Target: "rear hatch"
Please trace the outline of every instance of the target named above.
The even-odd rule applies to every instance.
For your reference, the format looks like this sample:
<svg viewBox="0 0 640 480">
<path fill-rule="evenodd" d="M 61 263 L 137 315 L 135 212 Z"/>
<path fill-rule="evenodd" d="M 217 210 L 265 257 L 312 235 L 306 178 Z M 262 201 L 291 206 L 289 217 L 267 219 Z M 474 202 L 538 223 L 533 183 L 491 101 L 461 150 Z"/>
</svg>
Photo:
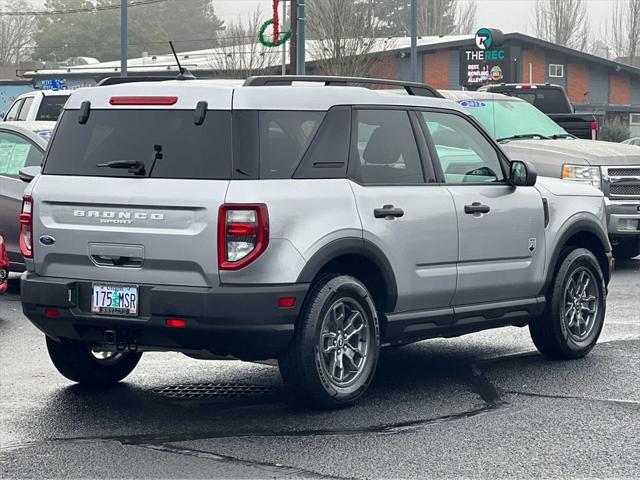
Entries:
<svg viewBox="0 0 640 480">
<path fill-rule="evenodd" d="M 218 209 L 223 204 L 232 170 L 231 107 L 232 90 L 184 88 L 191 98 L 181 99 L 175 96 L 175 91 L 159 86 L 130 85 L 93 89 L 76 99 L 74 94 L 58 125 L 45 160 L 43 172 L 33 190 L 34 212 L 34 269 L 39 275 L 102 282 L 191 286 L 217 286 L 219 282 L 216 238 Z M 145 93 L 123 97 L 124 88 Z"/>
</svg>

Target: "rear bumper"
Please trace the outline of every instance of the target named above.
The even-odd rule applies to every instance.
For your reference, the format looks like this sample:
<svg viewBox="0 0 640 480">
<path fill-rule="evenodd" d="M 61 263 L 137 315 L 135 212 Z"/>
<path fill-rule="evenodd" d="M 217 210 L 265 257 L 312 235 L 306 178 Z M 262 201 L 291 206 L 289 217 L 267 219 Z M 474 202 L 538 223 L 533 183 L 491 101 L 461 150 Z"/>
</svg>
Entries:
<svg viewBox="0 0 640 480">
<path fill-rule="evenodd" d="M 244 359 L 263 359 L 277 357 L 292 339 L 295 324 L 309 286 L 305 284 L 263 286 L 222 286 L 214 288 L 139 285 L 139 316 L 134 318 L 92 314 L 90 307 L 92 282 L 39 276 L 29 272 L 22 275 L 21 289 L 23 312 L 32 323 L 51 338 L 77 340 L 96 345 L 107 345 L 115 332 L 116 346 L 182 351 L 206 350 L 216 354 L 233 356 Z M 168 318 L 185 319 L 186 328 L 169 328 L 164 324 Z M 294 308 L 280 308 L 277 303 L 281 297 L 296 297 Z M 45 309 L 56 309 L 58 317 L 52 318 L 45 316 Z"/>
<path fill-rule="evenodd" d="M 608 225 L 608 233 L 611 238 L 619 237 L 640 236 L 640 199 L 636 200 L 611 200 L 607 198 L 605 200 L 607 209 Z"/>
</svg>

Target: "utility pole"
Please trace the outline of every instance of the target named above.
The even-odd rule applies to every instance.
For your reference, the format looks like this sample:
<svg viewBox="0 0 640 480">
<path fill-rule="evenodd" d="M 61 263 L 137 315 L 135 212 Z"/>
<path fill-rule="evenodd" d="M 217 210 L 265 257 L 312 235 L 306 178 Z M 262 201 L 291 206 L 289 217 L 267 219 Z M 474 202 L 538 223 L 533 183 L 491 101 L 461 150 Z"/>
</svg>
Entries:
<svg viewBox="0 0 640 480">
<path fill-rule="evenodd" d="M 290 11 L 292 36 L 290 40 L 290 74 L 296 74 L 297 70 L 297 0 L 291 0 Z"/>
<path fill-rule="evenodd" d="M 305 34 L 305 24 L 306 20 L 305 15 L 305 0 L 297 0 L 297 49 L 296 71 L 297 75 L 306 75 L 305 54 L 306 41 Z"/>
<path fill-rule="evenodd" d="M 287 42 L 282 42 L 282 76 L 286 75 L 287 60 L 286 59 L 286 46 Z M 286 24 L 287 18 L 286 14 L 287 0 L 282 0 L 282 20 L 281 24 L 286 32 Z"/>
<path fill-rule="evenodd" d="M 417 0 L 412 0 L 411 5 L 411 73 L 412 81 L 416 82 L 419 81 L 418 76 L 418 70 L 417 47 Z"/>
<path fill-rule="evenodd" d="M 121 52 L 120 56 L 121 64 L 120 71 L 121 69 L 121 77 L 127 77 L 127 70 L 128 48 L 128 21 L 127 17 L 128 13 L 128 0 L 121 0 L 121 22 L 120 48 Z"/>
</svg>

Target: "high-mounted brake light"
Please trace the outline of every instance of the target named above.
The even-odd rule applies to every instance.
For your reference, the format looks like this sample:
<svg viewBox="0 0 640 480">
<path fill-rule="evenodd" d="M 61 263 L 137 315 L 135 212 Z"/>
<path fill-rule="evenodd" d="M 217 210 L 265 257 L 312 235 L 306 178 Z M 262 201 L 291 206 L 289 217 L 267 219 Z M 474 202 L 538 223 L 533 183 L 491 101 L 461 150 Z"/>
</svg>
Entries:
<svg viewBox="0 0 640 480">
<path fill-rule="evenodd" d="M 115 97 L 111 97 L 109 101 L 110 105 L 117 106 L 167 106 L 174 105 L 178 102 L 178 97 L 172 96 L 119 96 Z"/>
<path fill-rule="evenodd" d="M 218 227 L 218 261 L 220 270 L 237 270 L 251 263 L 266 250 L 269 242 L 269 222 L 267 206 L 263 204 L 224 204 L 219 208 Z"/>
<path fill-rule="evenodd" d="M 537 89 L 537 86 L 529 84 L 522 84 L 524 85 L 520 85 L 516 86 L 516 89 Z"/>
<path fill-rule="evenodd" d="M 19 216 L 20 228 L 19 242 L 22 255 L 26 258 L 29 259 L 33 258 L 33 200 L 31 196 L 25 195 L 23 198 L 22 209 Z"/>
</svg>

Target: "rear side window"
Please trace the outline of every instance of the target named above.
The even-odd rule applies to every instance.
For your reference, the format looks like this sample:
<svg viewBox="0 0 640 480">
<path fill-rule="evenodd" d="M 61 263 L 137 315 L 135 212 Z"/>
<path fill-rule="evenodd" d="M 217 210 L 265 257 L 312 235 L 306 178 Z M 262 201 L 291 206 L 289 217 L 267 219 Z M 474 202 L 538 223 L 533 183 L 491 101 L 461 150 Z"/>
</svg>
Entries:
<svg viewBox="0 0 640 480">
<path fill-rule="evenodd" d="M 318 130 L 325 116 L 325 112 L 279 111 L 265 111 L 259 113 L 260 163 L 260 178 L 269 179 L 285 179 L 291 177 Z"/>
<path fill-rule="evenodd" d="M 68 95 L 57 95 L 53 96 L 43 96 L 38 112 L 36 116 L 36 120 L 49 121 L 57 121 L 63 110 L 65 104 L 69 97 Z"/>
<path fill-rule="evenodd" d="M 79 111 L 67 110 L 61 118 L 49 150 L 43 170 L 43 174 L 109 177 L 133 177 L 127 169 L 100 167 L 96 165 L 117 161 L 140 161 L 144 163 L 147 176 L 159 178 L 206 179 L 230 179 L 232 166 L 231 111 L 208 111 L 202 124 L 196 125 L 193 110 L 115 110 L 92 110 L 86 123 L 81 125 L 78 120 Z M 156 161 L 151 172 L 157 146 L 161 148 L 162 157 Z"/>
<path fill-rule="evenodd" d="M 352 151 L 349 163 L 349 176 L 360 184 L 409 184 L 424 183 L 424 178 L 419 153 L 408 112 L 396 110 L 354 110 L 356 130 L 352 138 Z"/>
<path fill-rule="evenodd" d="M 32 102 L 33 104 L 34 99 L 33 97 L 29 97 L 25 99 L 19 114 L 17 118 L 17 120 L 23 121 L 27 120 L 28 115 L 31 108 Z"/>
</svg>

